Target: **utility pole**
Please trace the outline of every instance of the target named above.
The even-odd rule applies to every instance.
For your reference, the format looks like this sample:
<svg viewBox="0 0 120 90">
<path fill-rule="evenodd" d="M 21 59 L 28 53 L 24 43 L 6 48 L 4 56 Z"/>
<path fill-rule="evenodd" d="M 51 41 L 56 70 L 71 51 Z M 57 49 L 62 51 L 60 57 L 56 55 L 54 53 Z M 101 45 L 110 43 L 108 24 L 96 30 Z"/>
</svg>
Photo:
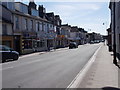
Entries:
<svg viewBox="0 0 120 90">
<path fill-rule="evenodd" d="M 114 0 L 113 5 L 113 24 L 114 36 L 114 42 L 113 46 L 114 50 L 113 52 L 114 54 L 114 58 L 113 62 L 115 65 L 119 65 L 117 64 L 116 55 L 116 30 L 115 32 L 116 25 L 115 27 L 116 23 L 115 25 L 116 20 L 114 19 L 116 19 L 115 16 L 116 15 L 115 11 L 115 7 L 116 3 L 115 0 Z"/>
</svg>

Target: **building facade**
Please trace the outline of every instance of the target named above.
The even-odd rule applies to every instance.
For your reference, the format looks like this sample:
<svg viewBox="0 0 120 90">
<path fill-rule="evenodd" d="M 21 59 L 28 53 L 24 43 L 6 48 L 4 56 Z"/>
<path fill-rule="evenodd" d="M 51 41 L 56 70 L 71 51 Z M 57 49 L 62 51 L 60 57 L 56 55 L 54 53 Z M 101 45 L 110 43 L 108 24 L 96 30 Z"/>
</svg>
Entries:
<svg viewBox="0 0 120 90">
<path fill-rule="evenodd" d="M 2 26 L 1 29 L 2 27 L 0 38 L 0 42 L 4 45 L 8 46 L 12 48 L 14 48 L 14 42 L 13 44 L 14 40 L 13 31 L 13 26 L 12 13 L 7 7 L 7 4 L 9 3 L 4 3 L 4 5 L 0 4 L 0 7 L 2 11 L 5 11 L 1 13 L 3 14 L 0 14 L 1 19 L 0 22 L 0 26 Z"/>
<path fill-rule="evenodd" d="M 79 30 L 80 40 L 80 44 L 83 44 L 81 45 L 88 43 L 89 41 L 88 40 L 87 33 L 88 35 L 87 31 L 86 31 L 82 28 L 78 28 Z"/>
<path fill-rule="evenodd" d="M 61 47 L 67 47 L 69 45 L 70 39 L 69 41 L 70 35 L 71 26 L 67 24 L 63 24 L 61 27 L 60 36 L 59 36 L 61 40 Z"/>
<path fill-rule="evenodd" d="M 78 44 L 82 43 L 81 42 L 80 36 L 80 32 L 77 26 L 73 26 L 73 28 L 72 26 L 70 32 L 70 36 L 69 40 L 72 41 L 76 42 Z"/>
<path fill-rule="evenodd" d="M 39 5 L 37 10 L 37 6 L 33 0 L 31 0 L 27 6 L 26 4 L 19 2 L 6 2 L 0 3 L 0 7 L 2 8 L 2 13 L 0 17 L 2 17 L 0 21 L 1 26 L 0 28 L 2 28 L 2 32 L 0 36 L 1 38 L 0 43 L 1 41 L 3 45 L 6 45 L 14 49 L 20 53 L 20 54 L 24 54 L 31 53 L 37 51 L 42 51 L 59 48 L 63 47 L 67 47 L 71 41 L 73 41 L 80 45 L 81 44 L 86 44 L 88 41 L 88 33 L 83 29 L 76 27 L 78 26 L 73 26 L 66 24 L 62 25 L 62 21 L 59 15 L 54 15 L 54 12 L 46 13 L 46 9 L 42 6 L 44 5 Z"/>
<path fill-rule="evenodd" d="M 2 16 L 4 16 L 2 22 L 2 29 L 4 34 L 1 35 L 3 44 L 7 45 L 12 48 L 13 48 L 21 54 L 25 54 L 30 53 L 36 51 L 41 51 L 49 49 L 47 47 L 47 41 L 50 33 L 48 32 L 51 30 L 53 31 L 50 26 L 54 26 L 50 24 L 52 23 L 51 22 L 44 18 L 41 18 L 39 15 L 39 10 L 37 10 L 34 4 L 36 3 L 31 3 L 30 1 L 29 6 L 20 2 L 13 2 L 14 4 L 13 3 L 11 7 L 14 7 L 14 9 L 10 9 L 6 6 L 6 8 L 3 8 Z M 6 27 L 10 29 L 7 31 Z M 5 2 L 3 5 L 6 5 Z M 53 37 L 54 36 L 53 33 L 52 33 Z M 9 41 L 9 43 L 6 42 Z M 6 25 L 7 23 L 7 27 Z M 10 19 L 12 20 L 9 20 Z M 5 36 L 6 35 L 8 36 Z"/>
<path fill-rule="evenodd" d="M 111 26 L 112 40 L 112 50 L 114 50 L 114 49 L 113 45 L 116 44 L 116 51 L 118 59 L 120 60 L 120 1 L 116 2 L 112 2 L 111 0 L 109 7 L 111 11 Z M 115 42 L 113 41 L 116 40 Z M 115 36 L 115 40 L 114 38 Z M 115 21 L 115 22 L 114 23 L 114 21 Z"/>
</svg>

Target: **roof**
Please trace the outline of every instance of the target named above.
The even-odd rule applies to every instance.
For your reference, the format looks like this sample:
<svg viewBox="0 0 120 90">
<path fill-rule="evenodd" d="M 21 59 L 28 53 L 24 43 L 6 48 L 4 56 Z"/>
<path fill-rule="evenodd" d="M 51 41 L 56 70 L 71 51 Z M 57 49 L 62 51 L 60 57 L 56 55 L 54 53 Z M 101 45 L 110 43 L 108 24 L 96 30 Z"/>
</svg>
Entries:
<svg viewBox="0 0 120 90">
<path fill-rule="evenodd" d="M 17 11 L 12 11 L 13 14 L 16 14 L 21 16 L 30 17 L 28 18 L 38 19 L 44 21 L 49 22 L 49 21 L 40 17 L 34 16 L 28 15 L 30 14 L 25 14 L 21 12 Z"/>
<path fill-rule="evenodd" d="M 16 2 L 14 3 L 19 3 L 28 7 L 29 6 L 21 2 Z"/>
</svg>

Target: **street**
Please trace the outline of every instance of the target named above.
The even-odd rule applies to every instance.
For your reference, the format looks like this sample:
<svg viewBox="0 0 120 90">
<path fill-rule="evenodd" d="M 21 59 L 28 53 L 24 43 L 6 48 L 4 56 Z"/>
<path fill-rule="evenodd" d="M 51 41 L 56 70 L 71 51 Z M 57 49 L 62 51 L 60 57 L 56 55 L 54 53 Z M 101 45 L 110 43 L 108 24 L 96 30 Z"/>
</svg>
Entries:
<svg viewBox="0 0 120 90">
<path fill-rule="evenodd" d="M 78 48 L 74 49 L 68 49 L 56 51 L 51 52 L 47 52 L 43 54 L 36 54 L 31 56 L 19 58 L 19 60 L 18 61 L 8 62 L 3 64 L 2 67 L 2 88 L 67 88 L 67 87 L 72 81 L 84 66 L 92 56 L 95 52 L 102 44 L 100 43 L 98 44 L 92 44 L 80 45 Z"/>
</svg>

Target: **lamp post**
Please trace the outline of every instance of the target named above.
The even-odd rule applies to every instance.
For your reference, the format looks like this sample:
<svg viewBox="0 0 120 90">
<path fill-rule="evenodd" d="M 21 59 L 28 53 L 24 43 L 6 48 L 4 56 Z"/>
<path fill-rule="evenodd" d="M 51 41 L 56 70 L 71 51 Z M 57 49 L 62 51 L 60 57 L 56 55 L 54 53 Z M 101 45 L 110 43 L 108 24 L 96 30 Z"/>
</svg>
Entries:
<svg viewBox="0 0 120 90">
<path fill-rule="evenodd" d="M 92 41 L 89 35 L 87 37 L 89 43 Z M 88 28 L 88 32 L 92 33 L 91 32 L 91 29 Z"/>
<path fill-rule="evenodd" d="M 105 31 L 107 28 L 107 21 L 106 21 L 102 24 L 105 25 Z"/>
<path fill-rule="evenodd" d="M 105 28 L 105 32 L 107 29 L 107 21 L 106 21 L 102 24 L 106 27 L 102 27 Z M 104 39 L 104 46 L 107 42 L 107 38 L 101 38 Z M 105 39 L 106 39 L 106 40 L 105 41 Z"/>
<path fill-rule="evenodd" d="M 114 42 L 113 46 L 114 50 L 113 49 L 114 57 L 113 63 L 116 65 L 117 65 L 116 54 L 116 37 L 115 24 L 115 18 L 116 20 L 115 15 L 115 0 L 113 3 L 113 26 L 114 36 L 114 40 L 113 44 Z"/>
</svg>

